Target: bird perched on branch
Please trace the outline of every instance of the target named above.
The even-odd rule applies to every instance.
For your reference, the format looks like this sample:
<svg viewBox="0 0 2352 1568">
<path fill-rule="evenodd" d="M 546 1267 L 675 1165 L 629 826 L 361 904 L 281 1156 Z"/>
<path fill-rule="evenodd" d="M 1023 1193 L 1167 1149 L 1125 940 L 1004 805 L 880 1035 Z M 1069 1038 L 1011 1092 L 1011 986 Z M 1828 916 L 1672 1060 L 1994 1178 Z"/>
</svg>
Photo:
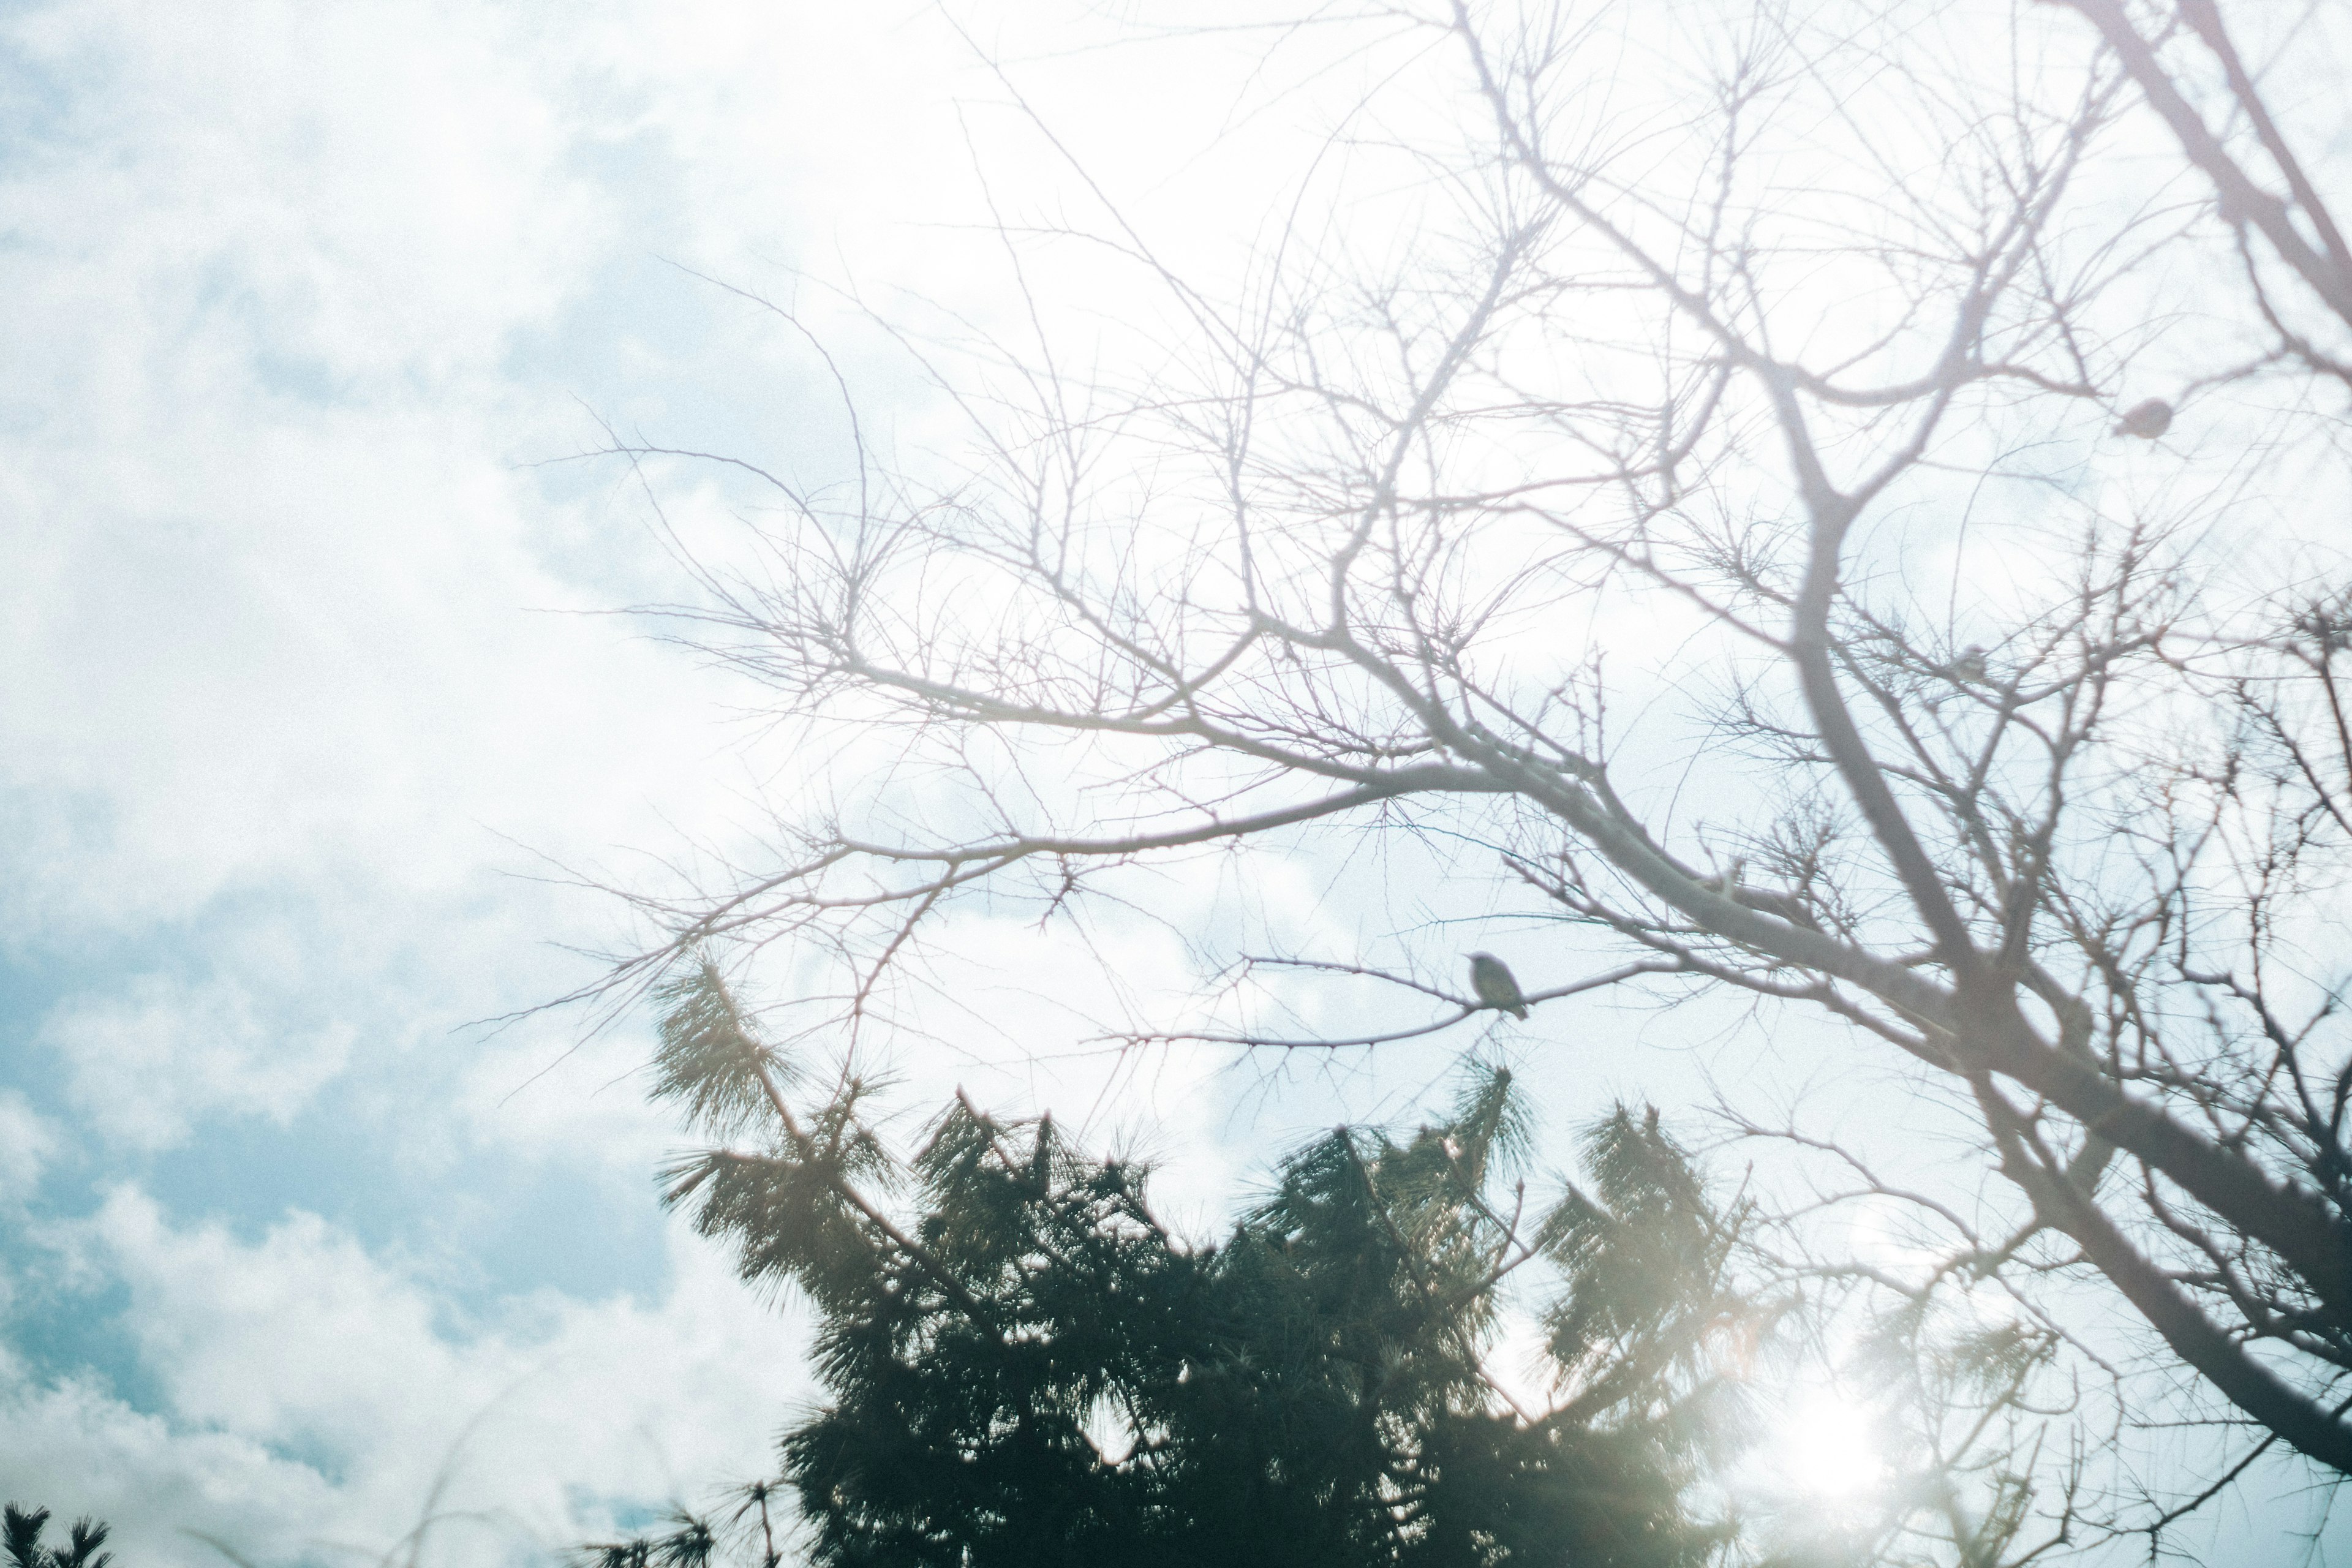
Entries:
<svg viewBox="0 0 2352 1568">
<path fill-rule="evenodd" d="M 2153 440 L 2164 435 L 2172 421 L 2174 410 L 2168 403 L 2159 398 L 2149 398 L 2139 403 L 2126 412 L 2113 428 L 2113 434 Z"/>
<path fill-rule="evenodd" d="M 1511 1013 L 1517 1019 L 1525 1020 L 1528 1016 L 1528 1007 L 1515 976 L 1501 960 L 1489 952 L 1477 952 L 1469 954 L 1473 989 L 1483 1005 Z"/>
</svg>

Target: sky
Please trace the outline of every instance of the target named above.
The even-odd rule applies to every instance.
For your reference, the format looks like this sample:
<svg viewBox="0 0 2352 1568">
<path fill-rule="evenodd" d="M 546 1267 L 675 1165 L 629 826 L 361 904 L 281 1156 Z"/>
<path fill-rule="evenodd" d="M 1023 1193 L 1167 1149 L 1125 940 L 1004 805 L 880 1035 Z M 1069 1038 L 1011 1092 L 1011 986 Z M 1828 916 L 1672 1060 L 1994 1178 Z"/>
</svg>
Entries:
<svg viewBox="0 0 2352 1568">
<path fill-rule="evenodd" d="M 0 1493 L 111 1521 L 125 1564 L 368 1561 L 417 1543 L 426 1563 L 494 1562 L 567 1547 L 769 1469 L 772 1436 L 812 1394 L 796 1320 L 740 1287 L 722 1257 L 658 1211 L 654 1170 L 683 1137 L 641 1094 L 647 1023 L 635 1016 L 590 1038 L 578 1012 L 509 1018 L 572 990 L 628 928 L 614 898 L 567 884 L 575 873 L 623 882 L 684 844 L 728 844 L 761 810 L 737 693 L 624 610 L 684 588 L 625 468 L 568 461 L 612 428 L 720 448 L 787 447 L 805 472 L 840 461 L 840 411 L 806 355 L 724 284 L 789 296 L 803 273 L 960 300 L 940 227 L 981 216 L 970 118 L 1003 98 L 967 40 L 931 10 L 717 4 L 236 3 L 204 7 L 36 0 L 0 8 Z M 1205 1195 L 1265 1155 L 1240 1084 L 1192 1095 L 1204 1074 L 1174 1068 L 1122 1090 L 1145 1121 L 1163 1098 L 1192 1102 Z M 978 924 L 961 951 L 1013 994 L 1069 958 L 1021 925 Z M 927 418 L 904 374 L 850 355 L 871 410 Z M 985 1063 L 913 1065 L 935 1096 Z M 1034 1089 L 1008 1054 L 989 1085 L 1002 1103 Z"/>
<path fill-rule="evenodd" d="M 680 1134 L 641 1094 L 647 1022 L 529 1011 L 582 984 L 629 930 L 618 901 L 576 878 L 621 882 L 757 826 L 765 772 L 738 690 L 628 607 L 680 597 L 682 579 L 625 468 L 572 458 L 614 430 L 717 449 L 786 450 L 805 471 L 839 473 L 845 434 L 828 382 L 742 288 L 838 313 L 844 286 L 987 322 L 1012 310 L 971 230 L 995 200 L 1049 211 L 1071 176 L 1018 122 L 979 49 L 1001 57 L 1136 199 L 1167 203 L 1175 251 L 1243 241 L 1303 142 L 1240 117 L 1230 66 L 1263 52 L 1249 37 L 1150 43 L 1126 14 L 1033 5 L 963 32 L 939 10 L 619 0 L 578 5 L 17 0 L 0 18 L 0 1492 L 114 1522 L 125 1566 L 336 1562 L 405 1552 L 435 1563 L 493 1563 L 627 1526 L 765 1468 L 773 1435 L 813 1394 L 795 1318 L 739 1287 L 722 1257 L 658 1211 L 652 1173 Z M 1302 1086 L 1175 1056 L 1124 1077 L 1084 1056 L 1038 1064 L 1024 1042 L 1074 1038 L 1099 999 L 1065 984 L 1080 961 L 1107 960 L 1142 993 L 1187 982 L 1186 955 L 1160 927 L 1117 928 L 1090 953 L 1024 921 L 971 916 L 948 960 L 988 993 L 992 1037 L 902 1063 L 915 1096 L 971 1081 L 995 1105 L 1054 1104 L 1095 1133 L 1170 1152 L 1172 1201 L 1200 1222 L 1334 1106 L 1394 1110 L 1437 1077 L 1431 1059 Z M 1658 1030 L 1555 1089 L 1559 1115 L 1589 1114 L 1621 1091 L 1695 1097 L 1708 1068 Z M 902 366 L 853 345 L 845 363 L 891 438 L 930 439 L 942 416 Z M 687 482 L 670 499 L 684 527 L 717 521 L 724 498 Z"/>
<path fill-rule="evenodd" d="M 607 474 L 533 468 L 590 443 L 597 416 L 669 421 L 720 439 L 792 412 L 801 373 L 721 350 L 743 322 L 680 266 L 738 270 L 826 244 L 856 214 L 840 184 L 889 101 L 898 48 L 886 18 L 845 33 L 758 6 L 365 5 L 25 5 L 0 15 L 0 334 L 10 346 L 0 401 L 0 1490 L 113 1521 L 126 1563 L 218 1563 L 208 1535 L 259 1563 L 376 1556 L 437 1513 L 429 1562 L 495 1561 L 518 1546 L 559 1546 L 763 1467 L 769 1437 L 808 1389 L 793 1329 L 656 1209 L 651 1171 L 677 1136 L 635 1089 L 641 1025 L 579 1047 L 576 1017 L 475 1026 L 562 993 L 588 972 L 561 946 L 610 939 L 607 901 L 533 880 L 546 867 L 651 847 L 734 808 L 724 692 L 613 610 L 654 596 L 670 565 Z"/>
</svg>

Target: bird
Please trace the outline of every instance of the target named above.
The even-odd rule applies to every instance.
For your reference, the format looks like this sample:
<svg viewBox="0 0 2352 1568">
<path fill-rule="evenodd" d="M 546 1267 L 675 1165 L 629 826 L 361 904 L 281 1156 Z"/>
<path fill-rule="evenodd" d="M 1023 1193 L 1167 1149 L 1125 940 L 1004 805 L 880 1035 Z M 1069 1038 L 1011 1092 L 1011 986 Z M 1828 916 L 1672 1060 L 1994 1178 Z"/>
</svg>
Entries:
<svg viewBox="0 0 2352 1568">
<path fill-rule="evenodd" d="M 1963 683 L 1983 682 L 1988 676 L 1987 651 L 1981 645 L 1972 644 L 1967 647 L 1948 668 L 1948 673 L 1955 679 Z"/>
<path fill-rule="evenodd" d="M 1473 988 L 1482 1005 L 1509 1012 L 1517 1019 L 1524 1020 L 1528 1016 L 1528 1007 L 1516 978 L 1503 961 L 1487 952 L 1475 952 L 1469 955 Z"/>
<path fill-rule="evenodd" d="M 2150 398 L 2140 402 L 2126 412 L 2113 428 L 2113 434 L 2154 440 L 2165 434 L 2172 421 L 2174 410 L 2168 403 L 2159 398 Z"/>
</svg>

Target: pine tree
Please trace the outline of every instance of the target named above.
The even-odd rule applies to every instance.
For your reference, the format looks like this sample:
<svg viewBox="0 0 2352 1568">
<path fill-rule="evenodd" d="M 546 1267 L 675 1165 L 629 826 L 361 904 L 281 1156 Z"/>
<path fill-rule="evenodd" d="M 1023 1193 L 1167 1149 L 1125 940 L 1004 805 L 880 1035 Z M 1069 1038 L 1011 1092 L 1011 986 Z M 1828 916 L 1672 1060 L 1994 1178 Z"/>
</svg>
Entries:
<svg viewBox="0 0 2352 1568">
<path fill-rule="evenodd" d="M 12 1501 L 0 1510 L 0 1548 L 6 1552 L 9 1568 L 108 1568 L 114 1555 L 100 1549 L 110 1535 L 110 1526 L 85 1515 L 69 1528 L 68 1546 L 61 1550 L 44 1546 L 40 1540 L 52 1513 L 47 1508 L 30 1509 Z"/>
<path fill-rule="evenodd" d="M 658 1088 L 705 1130 L 740 1143 L 760 1128 L 765 1146 L 709 1150 L 669 1169 L 667 1200 L 690 1206 L 700 1232 L 732 1245 L 747 1281 L 798 1286 L 820 1317 L 815 1356 L 830 1403 L 783 1437 L 782 1462 L 824 1564 L 1405 1564 L 1567 1563 L 1674 1568 L 1717 1555 L 1732 1526 L 1694 1504 L 1694 1484 L 1739 1426 L 1736 1351 L 1770 1334 L 1781 1307 L 1740 1291 L 1731 1276 L 1748 1211 L 1715 1203 L 1654 1115 L 1616 1110 L 1585 1142 L 1590 1183 L 1538 1216 L 1514 1172 L 1526 1140 L 1509 1073 L 1475 1071 L 1448 1117 L 1402 1140 L 1375 1129 L 1339 1128 L 1295 1152 L 1220 1245 L 1191 1245 L 1154 1215 L 1141 1163 L 1081 1153 L 1048 1118 L 999 1122 L 959 1095 L 913 1160 L 895 1162 L 859 1116 L 866 1087 L 850 1079 L 805 1119 L 785 1099 L 794 1065 L 757 1040 L 715 968 L 706 963 L 666 987 Z M 1545 1272 L 1560 1287 L 1544 1324 L 1561 1398 L 1527 1410 L 1488 1365 L 1507 1291 Z M 707 1557 L 709 1527 L 691 1521 L 673 1537 L 590 1549 L 614 1563 Z"/>
</svg>

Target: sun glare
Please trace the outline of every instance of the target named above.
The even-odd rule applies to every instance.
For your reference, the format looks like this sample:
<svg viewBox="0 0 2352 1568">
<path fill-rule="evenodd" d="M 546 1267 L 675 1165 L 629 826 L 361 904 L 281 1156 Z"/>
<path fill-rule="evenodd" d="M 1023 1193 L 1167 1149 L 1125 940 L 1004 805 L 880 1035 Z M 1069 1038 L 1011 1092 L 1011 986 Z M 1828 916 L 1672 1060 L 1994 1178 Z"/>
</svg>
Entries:
<svg viewBox="0 0 2352 1568">
<path fill-rule="evenodd" d="M 1825 1500 L 1851 1499 L 1874 1486 L 1885 1474 L 1873 1415 L 1859 1403 L 1832 1393 L 1816 1392 L 1793 1403 L 1780 1445 L 1780 1466 L 1788 1481 L 1798 1489 Z"/>
</svg>

